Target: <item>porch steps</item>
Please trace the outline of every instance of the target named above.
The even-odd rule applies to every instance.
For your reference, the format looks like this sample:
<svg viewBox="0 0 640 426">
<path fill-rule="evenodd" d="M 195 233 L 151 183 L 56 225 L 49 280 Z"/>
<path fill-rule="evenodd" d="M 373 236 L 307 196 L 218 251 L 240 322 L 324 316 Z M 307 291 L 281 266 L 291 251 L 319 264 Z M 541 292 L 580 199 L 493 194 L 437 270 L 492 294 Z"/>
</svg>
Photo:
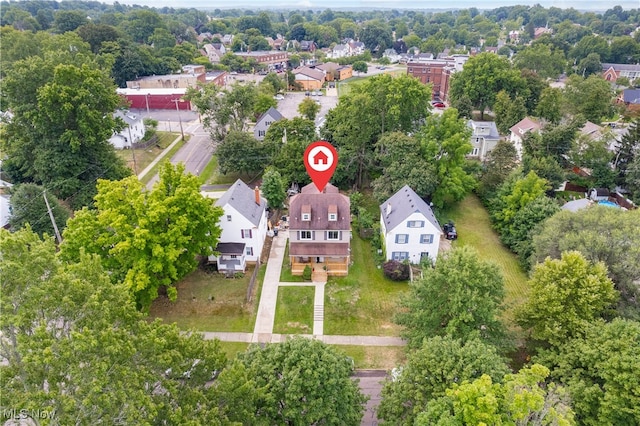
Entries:
<svg viewBox="0 0 640 426">
<path fill-rule="evenodd" d="M 322 304 L 320 305 L 314 305 L 314 319 L 313 317 L 314 322 L 317 321 L 323 321 L 324 319 L 324 305 Z"/>
<path fill-rule="evenodd" d="M 328 275 L 326 270 L 325 269 L 316 267 L 312 273 L 312 281 L 315 282 L 327 282 Z"/>
</svg>

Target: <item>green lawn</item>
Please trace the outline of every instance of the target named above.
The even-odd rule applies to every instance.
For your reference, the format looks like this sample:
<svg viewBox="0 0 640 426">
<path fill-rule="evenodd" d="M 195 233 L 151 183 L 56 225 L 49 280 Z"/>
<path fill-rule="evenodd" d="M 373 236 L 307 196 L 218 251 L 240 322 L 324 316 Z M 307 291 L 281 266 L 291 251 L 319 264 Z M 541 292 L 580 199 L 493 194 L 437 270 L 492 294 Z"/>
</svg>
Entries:
<svg viewBox="0 0 640 426">
<path fill-rule="evenodd" d="M 143 170 L 165 149 L 180 135 L 179 133 L 161 132 L 157 132 L 158 138 L 159 138 L 157 144 L 148 147 L 144 149 L 136 149 L 116 150 L 116 154 L 125 161 L 130 169 L 134 171 L 134 164 L 133 157 L 135 153 L 135 161 L 137 172 L 139 173 Z"/>
<path fill-rule="evenodd" d="M 367 346 L 345 345 L 330 345 L 347 356 L 351 357 L 354 361 L 354 365 L 356 369 L 382 369 L 389 370 L 400 365 L 406 361 L 406 348 L 403 346 Z"/>
<path fill-rule="evenodd" d="M 528 293 L 527 276 L 520 266 L 517 257 L 501 243 L 496 232 L 492 229 L 488 213 L 476 195 L 469 195 L 452 209 L 441 212 L 438 216 L 445 220 L 454 220 L 459 239 L 452 244 L 457 245 L 468 245 L 474 247 L 478 252 L 481 258 L 495 262 L 500 268 L 504 276 L 506 297 L 505 302 L 507 309 L 505 317 L 506 321 L 512 321 L 512 308 L 521 304 L 526 300 Z"/>
<path fill-rule="evenodd" d="M 249 343 L 239 342 L 226 342 L 220 341 L 219 344 L 222 350 L 226 355 L 228 360 L 230 361 L 236 358 L 237 354 L 245 352 L 249 345 Z"/>
<path fill-rule="evenodd" d="M 408 284 L 395 282 L 384 277 L 383 272 L 375 265 L 370 242 L 362 239 L 355 232 L 351 241 L 351 254 L 353 263 L 347 277 L 330 277 L 325 289 L 325 314 L 324 333 L 330 335 L 366 335 L 395 336 L 399 335 L 400 327 L 392 322 L 392 318 L 397 309 L 397 300 L 400 295 L 408 290 Z"/>
<path fill-rule="evenodd" d="M 305 282 L 301 275 L 293 275 L 291 271 L 291 267 L 289 257 L 289 242 L 287 241 L 283 258 L 280 280 L 282 282 Z"/>
<path fill-rule="evenodd" d="M 355 76 L 352 77 L 338 83 L 338 95 L 339 97 L 349 93 L 353 87 L 363 84 L 368 78 L 373 76 L 368 74 L 355 72 Z M 391 74 L 395 76 L 399 75 L 406 74 L 406 66 L 404 69 L 400 69 L 388 68 L 385 74 Z"/>
<path fill-rule="evenodd" d="M 283 334 L 312 334 L 313 330 L 313 315 L 315 288 L 314 286 L 299 286 L 294 287 L 284 286 L 279 286 L 278 291 L 277 305 L 275 316 L 274 333 Z"/>
<path fill-rule="evenodd" d="M 184 144 L 186 140 L 180 140 L 162 159 L 162 160 L 155 164 L 155 166 L 146 174 L 139 180 L 146 184 L 157 174 L 159 168 L 164 162 L 169 161 L 175 154 Z M 184 138 L 188 141 L 189 136 L 188 135 Z M 138 169 L 139 174 L 144 169 Z"/>
<path fill-rule="evenodd" d="M 259 272 L 254 290 L 255 294 L 251 303 L 246 303 L 245 299 L 250 276 L 253 270 L 250 266 L 243 278 L 227 278 L 217 273 L 207 273 L 200 268 L 186 277 L 177 284 L 178 296 L 176 301 L 171 303 L 166 296 L 159 297 L 153 303 L 150 310 L 150 316 L 162 318 L 167 322 L 174 322 L 182 329 L 191 329 L 202 331 L 252 332 L 254 327 L 260 291 L 266 265 L 262 265 Z"/>
</svg>

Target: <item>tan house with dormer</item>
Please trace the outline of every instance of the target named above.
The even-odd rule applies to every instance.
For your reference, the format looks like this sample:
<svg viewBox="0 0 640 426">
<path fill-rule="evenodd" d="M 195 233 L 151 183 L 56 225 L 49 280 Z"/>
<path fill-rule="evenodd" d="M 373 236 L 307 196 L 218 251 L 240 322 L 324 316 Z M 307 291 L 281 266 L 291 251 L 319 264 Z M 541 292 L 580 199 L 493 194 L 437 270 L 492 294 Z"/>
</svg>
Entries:
<svg viewBox="0 0 640 426">
<path fill-rule="evenodd" d="M 348 197 L 340 193 L 337 187 L 327 184 L 323 191 L 319 192 L 314 183 L 304 186 L 300 193 L 295 195 L 290 200 L 289 215 L 289 253 L 292 271 L 293 275 L 301 275 L 306 265 L 312 267 L 314 278 L 320 275 L 347 276 L 350 259 L 350 241 L 351 237 L 350 216 L 350 201 Z"/>
</svg>

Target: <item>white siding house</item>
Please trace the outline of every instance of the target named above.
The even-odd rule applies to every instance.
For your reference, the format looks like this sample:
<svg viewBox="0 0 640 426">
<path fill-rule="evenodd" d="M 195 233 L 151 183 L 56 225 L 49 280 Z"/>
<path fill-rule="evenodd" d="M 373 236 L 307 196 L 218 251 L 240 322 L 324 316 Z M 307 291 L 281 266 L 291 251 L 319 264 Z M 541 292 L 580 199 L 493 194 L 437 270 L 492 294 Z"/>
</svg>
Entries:
<svg viewBox="0 0 640 426">
<path fill-rule="evenodd" d="M 219 221 L 222 232 L 216 250 L 220 252 L 220 256 L 210 256 L 209 261 L 218 263 L 218 270 L 232 270 L 243 271 L 246 263 L 256 263 L 260 258 L 267 231 L 267 223 L 266 200 L 260 196 L 259 188 L 252 189 L 239 179 L 216 202 L 216 206 L 223 207 L 224 213 Z"/>
<path fill-rule="evenodd" d="M 481 162 L 486 158 L 487 154 L 493 150 L 499 141 L 500 137 L 495 122 L 479 121 L 469 120 L 468 125 L 472 130 L 471 140 L 472 150 L 468 155 L 471 157 L 478 158 Z"/>
<path fill-rule="evenodd" d="M 114 115 L 115 117 L 124 121 L 125 126 L 121 131 L 113 134 L 109 141 L 116 149 L 120 149 L 131 148 L 132 144 L 141 141 L 145 134 L 146 129 L 143 120 L 142 116 L 137 116 L 129 112 L 117 111 Z"/>
<path fill-rule="evenodd" d="M 416 194 L 409 186 L 406 185 L 380 206 L 380 221 L 386 260 L 407 260 L 413 264 L 419 264 L 421 260 L 429 258 L 434 262 L 437 258 L 442 230 L 429 205 Z"/>
</svg>

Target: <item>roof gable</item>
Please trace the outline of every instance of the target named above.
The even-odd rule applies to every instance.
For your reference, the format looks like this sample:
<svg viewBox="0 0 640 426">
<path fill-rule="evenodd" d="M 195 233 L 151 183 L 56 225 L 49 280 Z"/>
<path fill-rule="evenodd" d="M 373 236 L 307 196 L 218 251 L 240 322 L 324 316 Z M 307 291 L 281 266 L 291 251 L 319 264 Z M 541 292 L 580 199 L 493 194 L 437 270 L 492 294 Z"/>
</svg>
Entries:
<svg viewBox="0 0 640 426">
<path fill-rule="evenodd" d="M 316 185 L 312 183 L 302 188 L 300 193 L 291 197 L 289 210 L 290 218 L 290 229 L 295 230 L 350 230 L 350 201 L 348 197 L 339 193 L 338 188 L 330 184 L 326 185 L 322 193 L 317 190 Z M 307 213 L 311 213 L 311 221 L 302 221 L 302 212 Z M 337 213 L 337 220 L 329 221 L 329 213 Z"/>
<path fill-rule="evenodd" d="M 529 131 L 536 131 L 541 129 L 541 124 L 537 121 L 529 117 L 526 117 L 520 121 L 510 128 L 510 131 L 516 134 L 523 134 Z"/>
<path fill-rule="evenodd" d="M 284 118 L 281 113 L 274 108 L 275 107 L 271 107 L 264 113 L 263 113 L 257 121 L 256 125 L 257 124 L 261 122 L 265 119 L 268 118 L 272 118 L 273 121 L 278 121 Z"/>
<path fill-rule="evenodd" d="M 255 191 L 248 187 L 242 180 L 238 179 L 223 195 L 221 198 L 216 201 L 215 205 L 222 207 L 229 205 L 237 211 L 254 225 L 258 226 L 264 214 L 267 204 L 265 199 L 260 196 L 260 205 L 255 202 L 256 198 Z"/>
<path fill-rule="evenodd" d="M 398 191 L 382 204 L 380 206 L 380 210 L 387 232 L 393 229 L 406 220 L 412 214 L 417 212 L 421 214 L 435 227 L 440 231 L 441 228 L 430 206 L 421 198 L 407 184 Z"/>
</svg>

